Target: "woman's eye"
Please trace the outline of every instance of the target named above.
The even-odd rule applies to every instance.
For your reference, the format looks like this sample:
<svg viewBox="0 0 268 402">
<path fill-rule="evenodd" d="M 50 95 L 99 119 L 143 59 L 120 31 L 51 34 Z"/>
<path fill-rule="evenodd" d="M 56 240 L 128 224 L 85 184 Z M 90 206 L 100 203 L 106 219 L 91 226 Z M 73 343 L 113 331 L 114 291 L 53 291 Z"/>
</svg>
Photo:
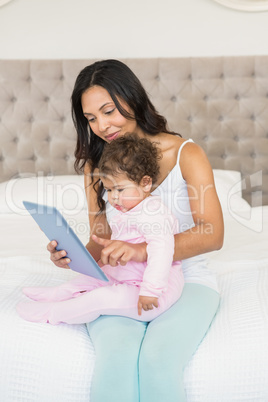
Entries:
<svg viewBox="0 0 268 402">
<path fill-rule="evenodd" d="M 111 114 L 115 109 L 114 107 L 113 109 L 105 111 L 105 114 Z"/>
<path fill-rule="evenodd" d="M 119 189 L 116 191 L 120 192 L 124 191 L 124 189 Z"/>
</svg>

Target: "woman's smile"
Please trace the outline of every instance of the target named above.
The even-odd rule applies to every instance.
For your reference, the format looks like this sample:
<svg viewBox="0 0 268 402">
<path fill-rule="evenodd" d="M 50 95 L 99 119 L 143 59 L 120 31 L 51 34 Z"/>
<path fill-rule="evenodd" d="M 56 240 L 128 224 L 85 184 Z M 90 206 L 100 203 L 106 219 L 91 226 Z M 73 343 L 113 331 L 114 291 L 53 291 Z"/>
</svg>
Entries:
<svg viewBox="0 0 268 402">
<path fill-rule="evenodd" d="M 112 141 L 118 137 L 120 133 L 120 130 L 111 134 L 108 134 L 105 138 L 106 141 L 108 142 Z"/>
</svg>

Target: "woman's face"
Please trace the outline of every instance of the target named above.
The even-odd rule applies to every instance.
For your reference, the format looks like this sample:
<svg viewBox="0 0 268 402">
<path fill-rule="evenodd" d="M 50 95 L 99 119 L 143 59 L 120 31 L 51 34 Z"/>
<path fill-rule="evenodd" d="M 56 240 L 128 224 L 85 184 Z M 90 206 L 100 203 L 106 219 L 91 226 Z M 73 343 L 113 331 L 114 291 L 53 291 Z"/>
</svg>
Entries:
<svg viewBox="0 0 268 402">
<path fill-rule="evenodd" d="M 123 135 L 128 132 L 134 132 L 138 133 L 140 130 L 137 125 L 136 120 L 131 120 L 127 119 L 122 115 L 120 114 L 107 90 L 100 86 L 93 86 L 84 92 L 81 98 L 81 101 L 83 112 L 89 123 L 91 130 L 98 136 L 109 143 L 118 137 Z M 127 104 L 122 101 L 119 102 L 128 113 L 134 114 Z"/>
</svg>

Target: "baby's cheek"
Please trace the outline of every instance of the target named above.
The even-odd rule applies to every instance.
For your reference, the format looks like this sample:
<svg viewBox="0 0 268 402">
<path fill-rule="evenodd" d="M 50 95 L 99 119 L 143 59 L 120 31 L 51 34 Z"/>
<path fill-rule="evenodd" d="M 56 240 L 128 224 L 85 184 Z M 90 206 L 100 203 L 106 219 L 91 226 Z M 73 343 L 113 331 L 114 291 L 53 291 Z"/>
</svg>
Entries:
<svg viewBox="0 0 268 402">
<path fill-rule="evenodd" d="M 139 201 L 137 200 L 124 199 L 122 202 L 123 207 L 127 210 L 131 209 L 138 204 Z"/>
</svg>

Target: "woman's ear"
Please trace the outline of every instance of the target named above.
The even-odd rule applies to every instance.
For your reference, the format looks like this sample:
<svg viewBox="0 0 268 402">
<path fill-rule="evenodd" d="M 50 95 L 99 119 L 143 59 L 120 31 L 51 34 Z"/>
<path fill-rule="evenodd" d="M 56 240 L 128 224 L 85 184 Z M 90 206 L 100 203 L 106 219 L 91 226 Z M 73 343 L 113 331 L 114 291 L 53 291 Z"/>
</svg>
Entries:
<svg viewBox="0 0 268 402">
<path fill-rule="evenodd" d="M 141 179 L 140 184 L 143 188 L 144 193 L 145 192 L 149 192 L 148 193 L 151 191 L 152 185 L 152 178 L 150 176 L 146 175 Z"/>
</svg>

